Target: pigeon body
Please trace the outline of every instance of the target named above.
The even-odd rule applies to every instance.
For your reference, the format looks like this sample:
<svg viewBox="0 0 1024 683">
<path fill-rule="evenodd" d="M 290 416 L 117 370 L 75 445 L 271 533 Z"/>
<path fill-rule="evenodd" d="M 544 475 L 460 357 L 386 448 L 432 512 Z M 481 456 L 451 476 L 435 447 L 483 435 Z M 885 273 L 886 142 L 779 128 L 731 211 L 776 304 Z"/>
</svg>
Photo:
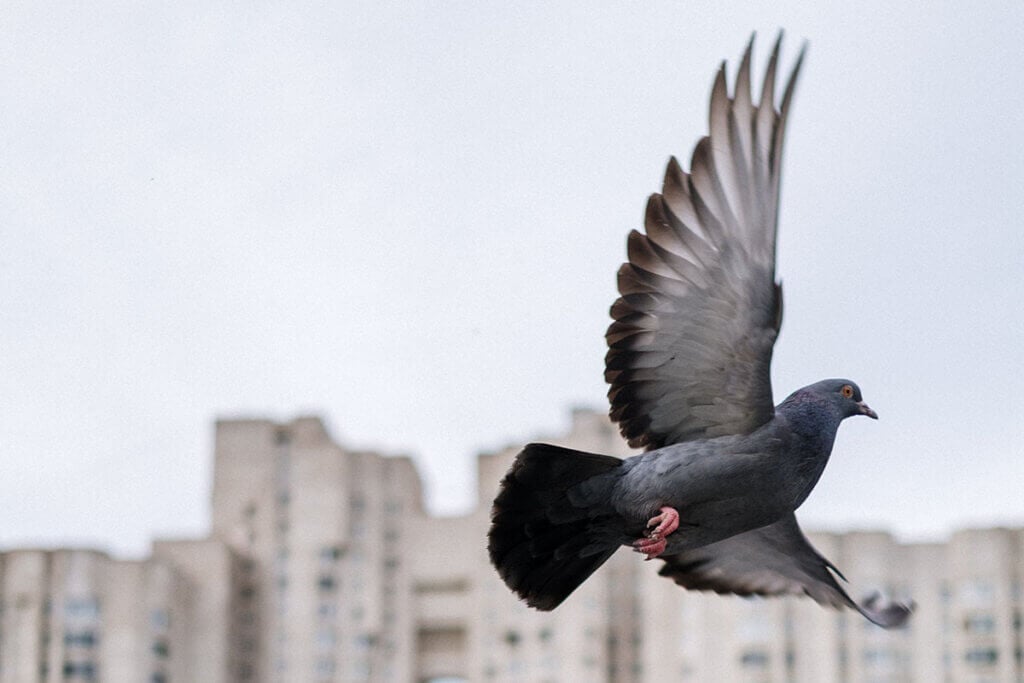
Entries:
<svg viewBox="0 0 1024 683">
<path fill-rule="evenodd" d="M 530 605 L 545 610 L 556 607 L 623 544 L 665 563 L 660 572 L 686 588 L 749 595 L 806 594 L 825 605 L 852 607 L 879 625 L 890 627 L 905 623 L 911 607 L 872 598 L 858 605 L 836 581 L 837 569 L 811 547 L 792 514 L 806 499 L 825 470 L 841 421 L 856 414 L 876 418 L 852 380 L 826 379 L 796 391 L 774 407 L 770 381 L 771 354 L 782 320 L 782 288 L 775 280 L 775 241 L 783 133 L 803 53 L 798 58 L 777 111 L 774 102 L 778 41 L 768 64 L 759 104 L 750 94 L 750 43 L 741 63 L 733 97 L 728 95 L 723 64 L 711 92 L 710 135 L 698 142 L 687 174 L 673 158 L 669 163 L 662 192 L 649 198 L 644 233 L 632 232 L 627 243 L 629 260 L 618 271 L 619 298 L 611 308 L 606 369 L 612 416 L 630 445 L 648 450 L 625 460 L 543 444 L 530 444 L 518 455 L 494 502 L 488 548 L 491 560 L 506 584 Z"/>
<path fill-rule="evenodd" d="M 592 510 L 606 506 L 609 513 L 625 520 L 626 544 L 643 532 L 652 510 L 667 506 L 677 509 L 686 532 L 669 537 L 667 555 L 698 547 L 773 522 L 802 505 L 825 469 L 841 419 L 858 414 L 875 414 L 860 399 L 842 397 L 840 388 L 849 385 L 859 398 L 860 392 L 850 380 L 827 380 L 798 391 L 777 407 L 774 418 L 751 433 L 678 443 L 625 459 L 620 468 L 586 481 L 568 492 L 573 502 Z"/>
</svg>

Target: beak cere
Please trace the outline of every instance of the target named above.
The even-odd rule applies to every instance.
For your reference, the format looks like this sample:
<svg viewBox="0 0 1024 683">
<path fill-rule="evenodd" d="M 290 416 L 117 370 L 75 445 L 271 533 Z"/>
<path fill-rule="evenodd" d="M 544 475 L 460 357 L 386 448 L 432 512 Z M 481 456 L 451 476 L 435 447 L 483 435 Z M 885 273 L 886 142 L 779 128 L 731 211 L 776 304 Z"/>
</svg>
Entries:
<svg viewBox="0 0 1024 683">
<path fill-rule="evenodd" d="M 876 412 L 869 407 L 864 401 L 860 401 L 856 404 L 859 410 L 859 414 L 864 415 L 877 420 L 878 416 Z"/>
</svg>

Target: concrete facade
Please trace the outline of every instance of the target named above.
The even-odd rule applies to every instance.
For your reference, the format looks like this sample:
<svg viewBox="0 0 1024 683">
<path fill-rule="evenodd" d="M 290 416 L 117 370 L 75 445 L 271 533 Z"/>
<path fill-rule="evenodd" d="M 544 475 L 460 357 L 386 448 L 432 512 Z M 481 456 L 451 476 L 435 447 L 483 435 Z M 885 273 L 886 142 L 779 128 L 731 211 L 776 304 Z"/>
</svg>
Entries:
<svg viewBox="0 0 1024 683">
<path fill-rule="evenodd" d="M 656 574 L 659 565 L 622 550 L 552 614 L 529 610 L 510 594 L 488 563 L 485 546 L 490 501 L 520 445 L 478 457 L 478 507 L 463 517 L 435 518 L 424 512 L 420 479 L 410 459 L 348 449 L 332 440 L 319 419 L 306 417 L 283 423 L 261 420 L 221 420 L 216 425 L 212 533 L 207 539 L 156 540 L 151 558 L 127 562 L 90 550 L 11 550 L 0 554 L 0 683 L 83 681 L 318 683 L 349 681 L 419 683 L 449 679 L 486 683 L 588 681 L 615 683 L 685 682 L 800 683 L 1023 683 L 1024 529 L 961 530 L 944 543 L 902 544 L 884 532 L 811 533 L 813 543 L 852 579 L 851 593 L 860 598 L 874 591 L 918 603 L 908 629 L 886 632 L 853 613 L 823 609 L 807 599 L 748 599 L 686 592 Z M 546 440 L 580 449 L 626 456 L 630 452 L 603 414 L 575 410 L 568 433 Z"/>
<path fill-rule="evenodd" d="M 76 681 L 109 681 L 113 683 L 148 681 L 155 683 L 187 679 L 188 652 L 178 647 L 187 641 L 187 630 L 192 620 L 193 592 L 171 566 L 158 560 L 134 561 L 116 560 L 92 550 L 17 550 L 2 553 L 0 584 L 0 603 L 4 607 L 0 621 L 0 683 Z"/>
</svg>

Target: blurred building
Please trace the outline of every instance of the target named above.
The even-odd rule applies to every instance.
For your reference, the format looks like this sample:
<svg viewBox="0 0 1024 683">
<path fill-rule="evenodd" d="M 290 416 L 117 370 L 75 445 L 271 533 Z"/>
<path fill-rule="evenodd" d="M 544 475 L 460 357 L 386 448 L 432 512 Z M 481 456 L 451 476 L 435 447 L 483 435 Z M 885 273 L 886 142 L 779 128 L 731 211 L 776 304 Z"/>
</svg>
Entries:
<svg viewBox="0 0 1024 683">
<path fill-rule="evenodd" d="M 437 518 L 425 513 L 418 475 L 410 459 L 350 450 L 334 442 L 317 418 L 300 418 L 283 425 L 265 420 L 222 420 L 216 424 L 212 531 L 209 539 L 157 540 L 150 558 L 126 562 L 89 550 L 12 550 L 0 554 L 0 683 L 74 681 L 315 683 L 361 681 L 415 683 L 428 681 L 652 683 L 656 681 L 767 683 L 1023 683 L 1024 530 L 963 530 L 942 544 L 901 544 L 884 532 L 811 534 L 813 543 L 855 582 L 850 591 L 859 597 L 877 589 L 897 599 L 913 598 L 918 606 L 908 629 L 886 632 L 853 613 L 824 609 L 805 599 L 744 599 L 686 592 L 656 574 L 659 562 L 641 562 L 633 553 L 620 552 L 552 614 L 527 609 L 506 589 L 488 563 L 485 546 L 490 502 L 518 447 L 478 457 L 478 507 L 465 517 Z M 604 415 L 576 410 L 568 433 L 550 440 L 584 450 L 625 455 L 630 453 Z"/>
<path fill-rule="evenodd" d="M 236 647 L 227 617 L 233 579 L 229 572 L 232 555 L 225 545 L 214 541 L 194 541 L 202 558 L 202 581 L 191 582 L 169 562 L 157 557 L 141 561 L 115 560 L 100 552 L 85 550 L 14 550 L 0 554 L 0 683 L 74 681 L 105 681 L 123 683 L 184 681 L 207 682 L 232 680 L 230 662 Z M 211 590 L 222 592 L 222 599 L 209 600 Z"/>
</svg>

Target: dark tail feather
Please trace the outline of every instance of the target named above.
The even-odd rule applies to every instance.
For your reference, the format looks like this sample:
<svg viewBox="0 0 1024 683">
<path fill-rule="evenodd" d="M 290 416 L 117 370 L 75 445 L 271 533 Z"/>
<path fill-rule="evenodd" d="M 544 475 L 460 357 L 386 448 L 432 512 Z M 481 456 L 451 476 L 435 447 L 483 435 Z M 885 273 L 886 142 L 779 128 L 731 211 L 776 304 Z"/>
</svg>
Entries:
<svg viewBox="0 0 1024 683">
<path fill-rule="evenodd" d="M 490 559 L 505 583 L 531 606 L 546 611 L 556 607 L 615 552 L 620 542 L 609 530 L 616 528 L 611 515 L 601 510 L 601 485 L 585 493 L 578 491 L 570 497 L 568 490 L 593 477 L 607 473 L 621 466 L 622 461 L 615 457 L 593 454 L 545 444 L 529 444 L 518 456 L 503 480 L 492 509 L 492 524 L 488 535 Z"/>
</svg>

